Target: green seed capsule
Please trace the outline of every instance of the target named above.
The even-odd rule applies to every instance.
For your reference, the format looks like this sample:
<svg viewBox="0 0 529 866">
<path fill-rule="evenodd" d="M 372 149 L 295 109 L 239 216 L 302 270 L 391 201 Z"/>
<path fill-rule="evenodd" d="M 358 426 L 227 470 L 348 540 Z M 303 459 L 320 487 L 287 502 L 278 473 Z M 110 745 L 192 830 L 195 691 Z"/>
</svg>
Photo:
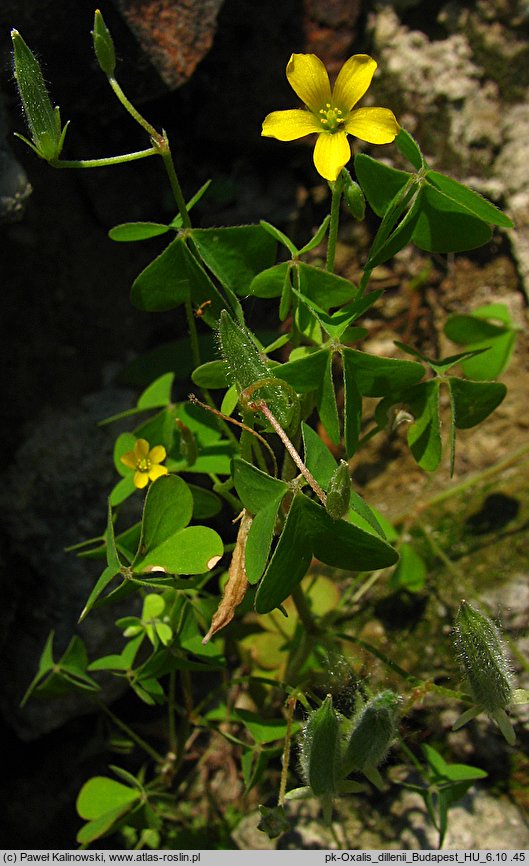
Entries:
<svg viewBox="0 0 529 866">
<path fill-rule="evenodd" d="M 346 744 L 342 766 L 343 774 L 347 775 L 354 770 L 362 771 L 377 767 L 386 756 L 396 732 L 396 719 L 399 697 L 389 689 L 378 695 L 366 704 L 360 712 L 355 722 Z"/>
<path fill-rule="evenodd" d="M 54 108 L 49 97 L 40 66 L 35 56 L 29 48 L 17 30 L 13 29 L 11 33 L 14 51 L 14 73 L 32 140 L 23 139 L 36 151 L 38 155 L 47 160 L 53 160 L 58 158 L 62 149 L 66 127 L 61 131 L 59 108 Z"/>
<path fill-rule="evenodd" d="M 228 380 L 237 387 L 240 394 L 256 383 L 273 378 L 273 374 L 266 361 L 259 351 L 249 331 L 235 321 L 227 311 L 223 310 L 220 316 L 219 329 L 218 333 L 221 350 L 225 361 Z M 287 384 L 278 381 L 277 384 L 265 384 L 255 389 L 250 399 L 255 401 L 263 400 L 284 429 L 289 427 L 293 413 L 293 407 L 286 393 Z"/>
<path fill-rule="evenodd" d="M 333 796 L 336 792 L 339 779 L 340 747 L 340 732 L 338 716 L 332 705 L 332 698 L 329 694 L 320 707 L 309 715 L 304 731 L 302 749 L 301 762 L 304 778 L 316 796 Z"/>
<path fill-rule="evenodd" d="M 100 67 L 105 74 L 109 77 L 113 76 L 116 64 L 116 58 L 113 40 L 101 14 L 100 10 L 96 10 L 94 17 L 94 27 L 92 35 L 94 51 Z"/>
<path fill-rule="evenodd" d="M 335 520 L 341 519 L 348 512 L 351 495 L 351 482 L 349 472 L 348 463 L 342 460 L 333 474 L 329 483 L 325 507 L 328 514 Z"/>
<path fill-rule="evenodd" d="M 359 220 L 363 220 L 365 215 L 365 197 L 361 188 L 350 176 L 349 172 L 347 172 L 344 187 L 343 194 L 344 200 L 355 219 Z"/>
<path fill-rule="evenodd" d="M 512 683 L 512 675 L 500 635 L 499 631 L 490 618 L 482 614 L 465 601 L 463 601 L 456 616 L 454 628 L 454 642 L 471 690 L 477 704 L 489 713 L 493 714 L 498 710 L 503 709 L 511 702 L 513 694 Z"/>
</svg>

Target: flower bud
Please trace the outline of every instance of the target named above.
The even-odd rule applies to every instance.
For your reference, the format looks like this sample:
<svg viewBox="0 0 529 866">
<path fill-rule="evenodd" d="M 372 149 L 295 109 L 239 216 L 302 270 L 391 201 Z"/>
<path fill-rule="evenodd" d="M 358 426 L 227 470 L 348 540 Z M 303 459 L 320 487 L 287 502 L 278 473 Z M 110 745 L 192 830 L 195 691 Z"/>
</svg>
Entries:
<svg viewBox="0 0 529 866">
<path fill-rule="evenodd" d="M 344 775 L 348 775 L 352 770 L 368 771 L 377 767 L 385 758 L 396 733 L 396 719 L 399 697 L 392 691 L 386 690 L 375 697 L 364 706 L 357 717 L 346 744 L 342 766 Z"/>
<path fill-rule="evenodd" d="M 456 616 L 454 628 L 454 642 L 469 685 L 476 703 L 493 716 L 497 711 L 505 708 L 513 698 L 512 675 L 499 632 L 490 618 L 482 614 L 463 600 Z"/>
<path fill-rule="evenodd" d="M 328 514 L 335 520 L 342 518 L 348 512 L 351 495 L 351 482 L 349 472 L 349 468 L 347 462 L 341 460 L 338 466 L 330 479 L 325 506 Z"/>
<path fill-rule="evenodd" d="M 301 762 L 304 777 L 306 782 L 310 787 L 315 795 L 321 797 L 332 796 L 336 793 L 339 779 L 340 749 L 340 729 L 338 716 L 332 705 L 332 698 L 329 694 L 320 707 L 309 715 L 304 731 L 302 747 Z"/>
<path fill-rule="evenodd" d="M 39 63 L 17 30 L 13 29 L 11 33 L 14 51 L 14 72 L 24 111 L 32 139 L 31 142 L 19 135 L 41 158 L 48 160 L 54 160 L 58 158 L 62 149 L 67 126 L 61 131 L 59 107 L 54 108 L 50 100 Z"/>
<path fill-rule="evenodd" d="M 348 171 L 344 170 L 345 178 L 343 193 L 344 200 L 354 218 L 359 221 L 364 219 L 365 213 L 365 197 L 363 192 L 359 185 L 351 177 Z"/>
<path fill-rule="evenodd" d="M 116 62 L 114 44 L 108 28 L 107 28 L 100 10 L 96 10 L 94 17 L 94 28 L 92 32 L 93 45 L 95 54 L 101 69 L 108 77 L 112 77 L 114 73 Z"/>
</svg>

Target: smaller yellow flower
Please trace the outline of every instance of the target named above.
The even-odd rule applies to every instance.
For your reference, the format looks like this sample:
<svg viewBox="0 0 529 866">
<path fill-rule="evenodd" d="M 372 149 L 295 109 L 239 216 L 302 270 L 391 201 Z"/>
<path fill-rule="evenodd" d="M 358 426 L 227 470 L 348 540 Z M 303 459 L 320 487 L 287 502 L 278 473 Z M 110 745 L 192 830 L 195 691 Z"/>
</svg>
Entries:
<svg viewBox="0 0 529 866">
<path fill-rule="evenodd" d="M 133 480 L 135 487 L 140 489 L 146 487 L 150 481 L 154 481 L 161 476 L 168 474 L 168 468 L 160 465 L 166 458 L 166 450 L 163 446 L 159 445 L 149 448 L 149 442 L 144 439 L 138 439 L 133 450 L 122 455 L 120 459 L 123 464 L 129 468 L 135 470 Z"/>
<path fill-rule="evenodd" d="M 351 151 L 347 136 L 349 134 L 369 143 L 384 144 L 392 142 L 401 129 L 393 113 L 389 109 L 370 107 L 354 109 L 355 104 L 365 95 L 378 64 L 371 56 L 360 54 L 352 56 L 345 62 L 338 75 L 332 92 L 327 71 L 322 61 L 314 54 L 292 54 L 286 69 L 287 78 L 294 91 L 307 108 L 271 112 L 263 122 L 262 135 L 284 141 L 291 141 L 312 133 L 318 133 L 314 153 L 314 163 L 320 175 L 330 181 L 335 181 L 342 169 L 351 158 Z"/>
</svg>

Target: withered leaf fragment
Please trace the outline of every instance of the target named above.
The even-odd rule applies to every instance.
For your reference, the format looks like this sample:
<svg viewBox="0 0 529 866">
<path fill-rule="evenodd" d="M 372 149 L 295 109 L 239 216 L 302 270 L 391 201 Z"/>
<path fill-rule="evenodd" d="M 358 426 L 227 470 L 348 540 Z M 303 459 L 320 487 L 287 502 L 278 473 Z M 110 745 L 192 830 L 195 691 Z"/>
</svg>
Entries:
<svg viewBox="0 0 529 866">
<path fill-rule="evenodd" d="M 217 610 L 213 616 L 210 628 L 202 641 L 203 645 L 207 644 L 212 636 L 231 622 L 237 607 L 243 600 L 248 587 L 248 581 L 245 568 L 245 551 L 248 534 L 254 517 L 244 508 L 240 522 L 238 534 L 229 569 L 229 577 L 224 589 L 224 593 Z"/>
</svg>

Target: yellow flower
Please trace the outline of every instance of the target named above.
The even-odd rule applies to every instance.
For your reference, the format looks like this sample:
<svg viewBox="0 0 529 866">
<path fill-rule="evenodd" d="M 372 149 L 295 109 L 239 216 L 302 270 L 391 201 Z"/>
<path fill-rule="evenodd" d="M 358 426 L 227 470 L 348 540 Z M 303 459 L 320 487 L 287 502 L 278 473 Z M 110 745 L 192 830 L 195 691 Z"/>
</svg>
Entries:
<svg viewBox="0 0 529 866">
<path fill-rule="evenodd" d="M 291 141 L 311 133 L 318 133 L 314 154 L 314 163 L 319 174 L 330 181 L 334 181 L 351 157 L 351 150 L 347 137 L 348 133 L 373 145 L 391 143 L 399 133 L 400 127 L 393 113 L 389 109 L 369 107 L 352 110 L 357 102 L 363 97 L 369 86 L 377 66 L 376 61 L 367 55 L 360 54 L 350 57 L 341 68 L 332 91 L 327 71 L 321 60 L 314 54 L 292 54 L 286 69 L 288 81 L 307 109 L 297 109 L 271 112 L 264 120 L 261 135 L 285 141 Z"/>
<path fill-rule="evenodd" d="M 166 449 L 160 445 L 155 446 L 150 449 L 148 441 L 144 439 L 138 439 L 132 451 L 124 453 L 120 458 L 122 463 L 129 468 L 135 470 L 133 480 L 135 487 L 140 488 L 146 487 L 149 481 L 154 481 L 158 478 L 168 473 L 167 467 L 159 465 L 166 459 Z"/>
</svg>

